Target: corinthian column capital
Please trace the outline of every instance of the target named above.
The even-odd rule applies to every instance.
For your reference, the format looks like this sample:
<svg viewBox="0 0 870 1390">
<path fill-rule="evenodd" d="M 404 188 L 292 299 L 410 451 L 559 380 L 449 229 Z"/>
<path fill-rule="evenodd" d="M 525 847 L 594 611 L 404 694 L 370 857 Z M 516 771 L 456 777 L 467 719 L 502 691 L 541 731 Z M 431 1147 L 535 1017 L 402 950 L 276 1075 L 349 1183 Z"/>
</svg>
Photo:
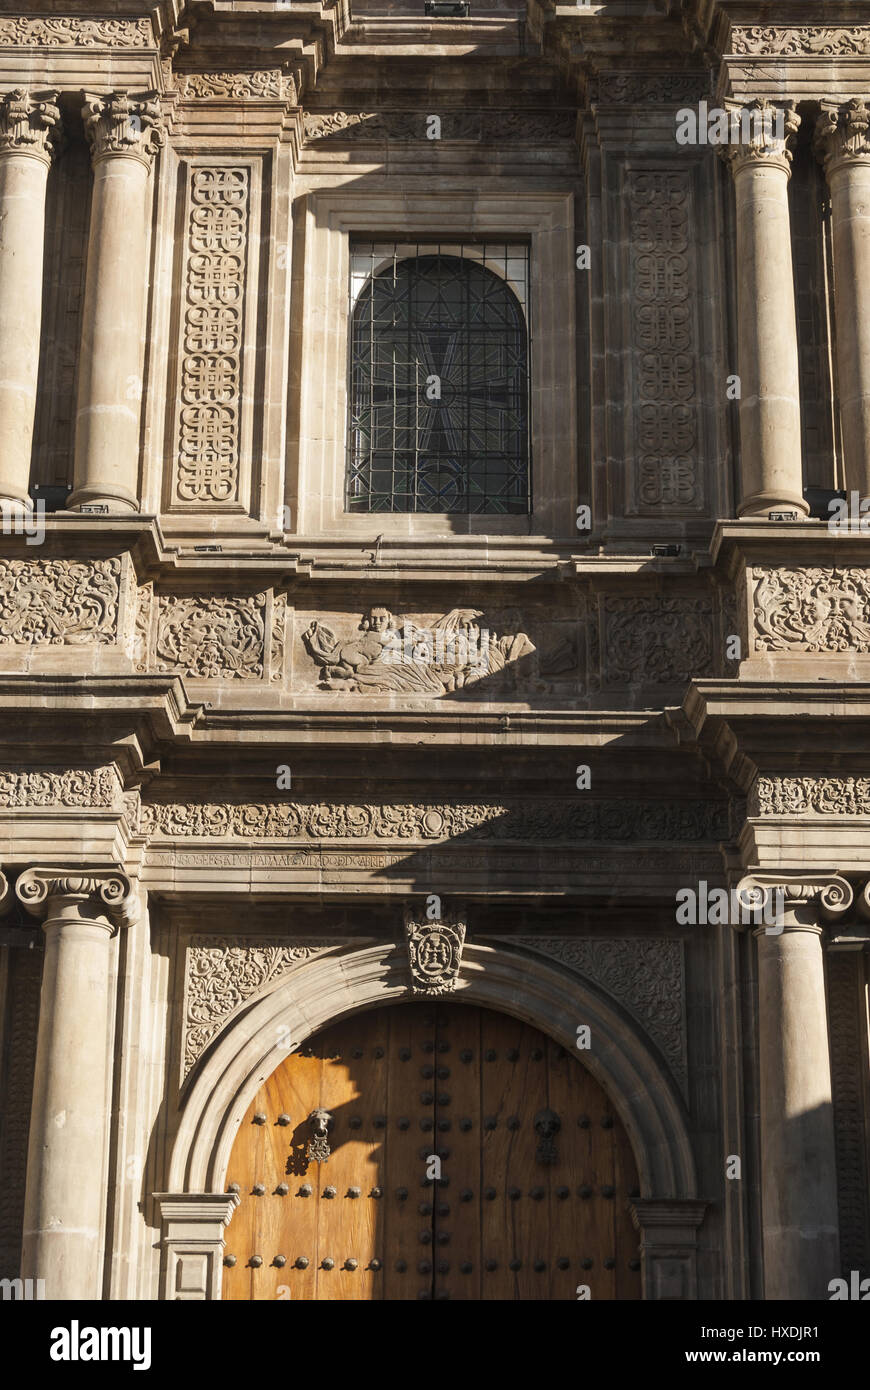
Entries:
<svg viewBox="0 0 870 1390">
<path fill-rule="evenodd" d="M 735 176 L 743 170 L 760 165 L 783 169 L 790 177 L 794 138 L 800 126 L 800 118 L 793 103 L 778 106 L 765 98 L 757 98 L 746 104 L 727 102 L 729 117 L 729 141 L 719 146 L 718 152 L 730 167 Z"/>
<path fill-rule="evenodd" d="M 110 156 L 124 156 L 136 158 L 150 168 L 157 150 L 163 142 L 163 125 L 158 93 L 153 91 L 132 96 L 124 90 L 104 96 L 82 93 L 84 104 L 82 112 L 86 135 L 92 151 L 93 163 Z"/>
<path fill-rule="evenodd" d="M 0 156 L 7 154 L 27 155 L 49 164 L 60 143 L 61 132 L 60 111 L 56 104 L 58 92 L 29 93 L 23 89 L 16 89 L 0 97 Z"/>
<path fill-rule="evenodd" d="M 87 870 L 34 867 L 24 872 L 18 879 L 15 892 L 19 900 L 30 913 L 39 918 L 68 916 L 72 919 L 106 920 L 113 933 L 122 927 L 131 926 L 137 919 L 139 907 L 131 879 L 122 871 L 112 868 Z"/>
<path fill-rule="evenodd" d="M 842 162 L 870 161 L 870 110 L 864 102 L 856 98 L 843 105 L 824 103 L 816 127 L 814 138 L 814 148 L 827 173 Z"/>
</svg>

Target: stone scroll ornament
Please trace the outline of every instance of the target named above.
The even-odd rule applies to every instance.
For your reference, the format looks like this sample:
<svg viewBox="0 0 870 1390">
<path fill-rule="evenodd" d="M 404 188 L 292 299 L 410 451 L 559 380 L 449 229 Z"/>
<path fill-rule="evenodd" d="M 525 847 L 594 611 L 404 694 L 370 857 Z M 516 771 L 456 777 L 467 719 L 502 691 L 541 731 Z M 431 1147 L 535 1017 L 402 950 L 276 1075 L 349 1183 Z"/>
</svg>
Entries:
<svg viewBox="0 0 870 1390">
<path fill-rule="evenodd" d="M 409 916 L 405 923 L 406 938 L 412 981 L 412 992 L 416 995 L 434 997 L 454 991 L 458 976 L 466 931 L 466 925 L 458 920 L 447 922 L 418 922 Z"/>
<path fill-rule="evenodd" d="M 435 621 L 431 628 L 418 627 L 408 619 L 398 619 L 386 607 L 372 607 L 361 619 L 355 633 L 344 638 L 316 619 L 301 636 L 311 660 L 321 669 L 320 688 L 373 694 L 395 692 L 437 697 L 465 689 L 486 678 L 506 678 L 511 664 L 536 650 L 524 632 L 502 636 L 481 624 L 482 612 L 474 609 L 454 609 Z"/>
</svg>

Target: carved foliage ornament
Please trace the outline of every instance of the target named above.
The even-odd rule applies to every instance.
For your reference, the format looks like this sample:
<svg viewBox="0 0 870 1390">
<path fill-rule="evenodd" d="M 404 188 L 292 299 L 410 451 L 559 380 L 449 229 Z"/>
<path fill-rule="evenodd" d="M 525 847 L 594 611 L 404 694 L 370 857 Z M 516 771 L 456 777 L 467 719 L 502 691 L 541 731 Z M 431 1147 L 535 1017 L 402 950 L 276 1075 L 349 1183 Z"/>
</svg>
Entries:
<svg viewBox="0 0 870 1390">
<path fill-rule="evenodd" d="M 727 103 L 733 134 L 731 141 L 716 146 L 718 155 L 726 161 L 735 174 L 748 165 L 771 161 L 788 169 L 793 159 L 794 138 L 800 126 L 800 119 L 793 104 L 777 105 L 762 97 L 745 104 Z"/>
<path fill-rule="evenodd" d="M 497 140 L 536 143 L 572 139 L 576 129 L 576 112 L 563 110 L 531 111 L 521 110 L 492 112 L 461 109 L 441 112 L 441 141 L 455 140 L 492 142 Z M 331 137 L 340 141 L 380 141 L 413 142 L 427 148 L 440 142 L 427 139 L 425 118 L 417 110 L 369 112 L 349 112 L 338 110 L 328 113 L 306 112 L 304 116 L 304 133 L 307 141 L 324 140 Z"/>
<path fill-rule="evenodd" d="M 812 815 L 870 816 L 870 777 L 790 777 L 758 776 L 750 800 L 750 814 L 755 815 L 789 816 Z"/>
<path fill-rule="evenodd" d="M 870 153 L 870 110 L 865 103 L 857 98 L 840 107 L 823 107 L 816 129 L 814 146 L 817 154 L 823 161 L 828 171 L 837 161 L 868 157 Z"/>
<path fill-rule="evenodd" d="M 0 643 L 71 645 L 112 643 L 116 640 L 121 566 L 119 558 L 90 562 L 63 560 L 0 560 Z"/>
<path fill-rule="evenodd" d="M 607 685 L 655 683 L 670 684 L 683 682 L 713 671 L 713 623 L 711 599 L 610 596 L 605 601 L 604 679 Z"/>
<path fill-rule="evenodd" d="M 61 138 L 60 113 L 57 103 L 57 92 L 29 93 L 22 89 L 16 89 L 0 98 L 0 154 L 7 152 L 26 153 L 49 162 Z"/>
<path fill-rule="evenodd" d="M 691 220 L 691 175 L 683 173 L 634 171 L 628 175 L 634 373 L 636 382 L 634 416 L 637 457 L 636 489 L 641 513 L 647 514 L 696 512 L 703 504 L 698 474 L 698 451 L 695 280 L 695 253 L 689 231 Z"/>
<path fill-rule="evenodd" d="M 278 68 L 246 71 L 228 71 L 201 73 L 189 73 L 180 78 L 181 94 L 187 98 L 200 98 L 243 99 L 254 97 L 265 98 L 287 98 L 292 104 L 295 100 L 295 84 L 292 77 L 284 76 Z"/>
<path fill-rule="evenodd" d="M 117 804 L 121 792 L 116 769 L 107 766 L 94 769 L 66 769 L 62 771 L 37 770 L 27 771 L 0 770 L 0 808 L 37 806 L 94 807 L 111 807 Z"/>
<path fill-rule="evenodd" d="M 416 995 L 437 996 L 454 991 L 460 967 L 466 931 L 465 924 L 458 920 L 448 922 L 418 921 L 409 916 L 405 923 L 406 938 L 412 982 L 412 992 Z"/>
<path fill-rule="evenodd" d="M 855 567 L 753 568 L 755 648 L 760 651 L 825 652 L 870 652 L 870 569 Z"/>
<path fill-rule="evenodd" d="M 49 47 L 66 46 L 93 47 L 131 47 L 142 48 L 155 46 L 151 23 L 146 19 L 80 19 L 72 17 L 44 18 L 21 17 L 9 18 L 0 17 L 0 45 Z"/>
<path fill-rule="evenodd" d="M 791 27 L 754 25 L 733 27 L 730 32 L 731 52 L 738 55 L 791 56 L 811 54 L 826 55 L 858 55 L 870 53 L 870 26 L 828 27 L 817 26 Z"/>
<path fill-rule="evenodd" d="M 178 670 L 196 678 L 213 680 L 263 679 L 265 658 L 265 593 L 244 597 L 177 596 L 159 595 L 154 668 L 159 671 Z"/>
<path fill-rule="evenodd" d="M 178 457 L 174 500 L 179 503 L 232 503 L 238 499 L 242 352 L 248 261 L 250 170 L 245 166 L 191 167 L 188 172 L 187 237 L 178 424 Z"/>
<path fill-rule="evenodd" d="M 186 995 L 184 1015 L 183 1058 L 183 1077 L 187 1075 L 223 1024 L 240 1005 L 290 970 L 330 948 L 344 943 L 337 939 L 306 940 L 289 945 L 272 942 L 252 941 L 243 937 L 200 937 L 188 946 L 186 966 Z"/>
<path fill-rule="evenodd" d="M 86 94 L 82 114 L 86 136 L 91 146 L 94 160 L 113 155 L 125 155 L 137 157 L 149 167 L 163 140 L 162 119 L 158 93 L 154 91 L 132 96 L 123 90 L 104 96 Z"/>
</svg>

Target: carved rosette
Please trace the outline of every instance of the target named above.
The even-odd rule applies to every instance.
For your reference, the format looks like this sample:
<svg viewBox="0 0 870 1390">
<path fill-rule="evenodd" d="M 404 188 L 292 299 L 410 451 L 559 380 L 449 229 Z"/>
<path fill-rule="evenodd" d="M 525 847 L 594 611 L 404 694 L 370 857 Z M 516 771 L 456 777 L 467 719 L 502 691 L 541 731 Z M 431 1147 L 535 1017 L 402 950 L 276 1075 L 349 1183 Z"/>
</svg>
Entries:
<svg viewBox="0 0 870 1390">
<path fill-rule="evenodd" d="M 36 158 L 48 165 L 59 147 L 62 134 L 60 112 L 57 104 L 57 91 L 30 94 L 22 89 L 16 89 L 0 98 L 0 155 L 22 155 Z"/>
<path fill-rule="evenodd" d="M 85 907 L 97 910 L 98 918 L 112 927 L 112 934 L 121 928 L 130 926 L 138 919 L 139 905 L 131 879 L 119 869 L 64 870 L 36 867 L 25 871 L 19 878 L 16 887 L 16 896 L 28 912 L 40 919 L 67 914 L 68 909 L 73 909 L 73 918 Z"/>
<path fill-rule="evenodd" d="M 86 135 L 91 148 L 93 162 L 112 156 L 134 157 L 150 169 L 157 151 L 163 142 L 163 132 L 159 93 L 153 91 L 133 96 L 122 90 L 104 97 L 83 93 L 84 102 L 82 113 Z"/>
<path fill-rule="evenodd" d="M 828 177 L 840 164 L 870 161 L 870 108 L 862 101 L 856 98 L 841 106 L 824 104 L 817 124 L 814 139 L 814 150 L 823 163 Z"/>
<path fill-rule="evenodd" d="M 458 976 L 466 932 L 465 923 L 457 919 L 446 922 L 436 921 L 418 922 L 408 915 L 405 921 L 406 940 L 412 981 L 412 992 L 417 995 L 434 997 L 454 991 Z"/>
<path fill-rule="evenodd" d="M 732 124 L 732 134 L 741 137 L 729 143 L 717 146 L 717 151 L 730 167 L 735 177 L 745 169 L 762 163 L 768 166 L 782 168 L 790 177 L 794 140 L 801 123 L 794 104 L 777 105 L 764 98 L 757 98 L 746 104 L 727 102 Z"/>
</svg>

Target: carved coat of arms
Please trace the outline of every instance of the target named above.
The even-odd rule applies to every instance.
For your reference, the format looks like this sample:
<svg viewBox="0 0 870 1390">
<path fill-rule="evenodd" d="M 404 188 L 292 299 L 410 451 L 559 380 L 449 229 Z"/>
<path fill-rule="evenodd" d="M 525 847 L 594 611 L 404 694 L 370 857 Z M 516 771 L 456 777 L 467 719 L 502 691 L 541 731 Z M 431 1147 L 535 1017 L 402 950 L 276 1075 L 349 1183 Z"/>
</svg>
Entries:
<svg viewBox="0 0 870 1390">
<path fill-rule="evenodd" d="M 454 991 L 459 971 L 466 930 L 465 924 L 459 921 L 443 922 L 417 922 L 407 917 L 406 922 L 406 937 L 412 980 L 413 994 L 434 996 Z"/>
</svg>

